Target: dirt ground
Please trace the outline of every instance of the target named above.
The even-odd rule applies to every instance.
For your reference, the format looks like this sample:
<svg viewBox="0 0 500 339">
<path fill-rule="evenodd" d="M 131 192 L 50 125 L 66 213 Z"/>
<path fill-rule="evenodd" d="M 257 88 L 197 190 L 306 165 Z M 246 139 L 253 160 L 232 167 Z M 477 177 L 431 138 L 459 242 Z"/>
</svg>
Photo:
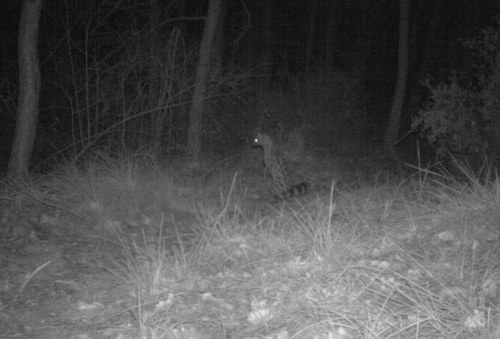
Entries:
<svg viewBox="0 0 500 339">
<path fill-rule="evenodd" d="M 133 312 L 126 311 L 131 298 L 120 285 L 120 280 L 108 270 L 121 254 L 121 246 L 111 232 L 104 236 L 102 232 L 93 232 L 91 227 L 71 215 L 62 216 L 51 215 L 51 209 L 37 211 L 38 215 L 21 214 L 22 210 L 13 213 L 4 209 L 2 224 L 3 234 L 0 243 L 0 338 L 13 338 L 115 338 L 135 321 Z M 181 226 L 187 234 L 195 219 L 186 212 L 169 209 L 169 216 L 165 218 L 164 231 L 176 231 L 176 238 Z M 119 226 L 133 238 L 140 238 L 143 229 L 138 223 L 121 221 Z M 108 225 L 110 229 L 119 225 Z M 90 335 L 93 331 L 97 336 Z"/>
</svg>

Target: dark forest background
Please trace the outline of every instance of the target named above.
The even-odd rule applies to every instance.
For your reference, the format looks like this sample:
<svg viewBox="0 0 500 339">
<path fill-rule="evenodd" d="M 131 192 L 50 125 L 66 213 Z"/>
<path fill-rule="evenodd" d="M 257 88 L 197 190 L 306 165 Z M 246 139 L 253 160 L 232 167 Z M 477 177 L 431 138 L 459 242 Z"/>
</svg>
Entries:
<svg viewBox="0 0 500 339">
<path fill-rule="evenodd" d="M 394 0 L 363 1 L 359 0 L 253 1 L 223 0 L 216 36 L 212 46 L 211 66 L 203 113 L 202 148 L 204 156 L 227 156 L 243 149 L 262 119 L 262 111 L 271 112 L 284 131 L 299 131 L 311 149 L 321 149 L 330 152 L 361 152 L 381 146 L 387 126 L 396 80 L 398 60 L 399 2 Z M 197 62 L 207 9 L 207 1 L 102 1 L 55 0 L 44 2 L 40 21 L 39 48 L 41 71 L 40 112 L 32 164 L 34 170 L 45 170 L 60 162 L 78 160 L 101 153 L 123 155 L 132 152 L 151 152 L 162 159 L 185 153 Z M 482 154 L 495 150 L 496 128 L 492 123 L 496 109 L 496 41 L 498 8 L 497 1 L 415 0 L 410 2 L 409 57 L 409 73 L 397 147 L 401 154 L 414 154 L 418 137 L 423 142 L 418 144 L 432 154 Z M 1 170 L 5 170 L 15 129 L 18 86 L 17 39 L 20 5 L 16 0 L 1 3 L 0 80 L 0 148 Z"/>
</svg>

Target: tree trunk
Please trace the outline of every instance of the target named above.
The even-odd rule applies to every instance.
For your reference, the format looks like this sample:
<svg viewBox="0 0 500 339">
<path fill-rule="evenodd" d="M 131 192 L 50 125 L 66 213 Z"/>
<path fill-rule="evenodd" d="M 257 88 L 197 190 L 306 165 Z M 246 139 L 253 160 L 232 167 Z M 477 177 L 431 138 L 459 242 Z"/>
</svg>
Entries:
<svg viewBox="0 0 500 339">
<path fill-rule="evenodd" d="M 395 155 L 395 145 L 399 134 L 401 114 L 405 95 L 407 81 L 408 67 L 408 42 L 409 18 L 410 0 L 400 0 L 400 14 L 399 33 L 398 70 L 397 81 L 387 129 L 384 141 L 384 145 L 385 149 Z"/>
<path fill-rule="evenodd" d="M 337 40 L 338 35 L 339 19 L 339 0 L 330 0 L 330 8 L 329 19 L 327 23 L 327 36 L 325 44 L 325 69 L 329 70 L 333 70 L 335 68 L 337 55 L 335 52 L 336 46 L 338 45 Z"/>
<path fill-rule="evenodd" d="M 378 11 L 376 3 L 366 2 L 360 2 L 356 20 L 357 20 L 356 51 L 354 58 L 354 68 L 356 72 L 356 77 L 362 86 L 366 83 L 373 41 L 374 28 L 375 22 L 373 17 L 377 15 L 372 12 Z"/>
<path fill-rule="evenodd" d="M 210 0 L 208 5 L 207 18 L 205 24 L 203 35 L 200 47 L 199 58 L 197 69 L 195 86 L 193 100 L 189 115 L 188 145 L 188 149 L 192 157 L 192 161 L 195 165 L 199 163 L 201 147 L 201 141 L 203 110 L 208 75 L 210 68 L 210 61 L 211 51 L 217 26 L 217 22 L 220 14 L 221 0 Z"/>
<path fill-rule="evenodd" d="M 33 149 L 39 111 L 40 81 L 40 70 L 37 46 L 38 40 L 39 24 L 39 20 L 41 12 L 42 0 L 24 0 L 23 2 L 19 28 L 18 45 L 19 75 L 19 92 L 17 112 L 16 130 L 9 160 L 8 171 L 9 175 L 14 176 L 28 176 L 29 164 Z"/>
<path fill-rule="evenodd" d="M 308 76 L 311 68 L 313 48 L 313 43 L 315 34 L 316 26 L 316 22 L 317 12 L 319 4 L 318 5 L 318 0 L 312 0 L 311 8 L 312 8 L 309 14 L 308 35 L 306 45 L 306 50 L 305 71 Z"/>
<path fill-rule="evenodd" d="M 443 19 L 440 14 L 444 4 L 444 0 L 435 0 L 433 4 L 431 21 L 428 29 L 426 30 L 427 34 L 422 57 L 416 76 L 416 80 L 410 88 L 409 93 L 408 103 L 407 107 L 413 111 L 417 111 L 419 105 L 423 98 L 424 88 L 420 82 L 424 80 L 427 75 L 431 72 L 431 66 L 436 57 L 436 49 L 438 25 L 443 25 Z"/>
<path fill-rule="evenodd" d="M 488 154 L 493 160 L 496 167 L 500 161 L 500 53 L 497 53 L 495 61 L 495 67 L 493 77 L 493 97 L 495 101 L 491 118 L 491 135 L 489 139 L 489 147 Z M 500 50 L 500 43 L 497 41 L 497 50 Z"/>
<path fill-rule="evenodd" d="M 177 17 L 181 18 L 186 17 L 187 7 L 187 1 L 185 0 L 176 0 L 172 2 L 177 10 L 176 13 Z M 186 32 L 186 27 L 185 20 L 180 20 L 177 24 L 177 28 L 179 29 L 183 36 L 187 36 L 188 32 Z"/>
<path fill-rule="evenodd" d="M 268 0 L 263 2 L 263 6 L 264 16 L 262 28 L 263 28 L 263 51 L 262 55 L 264 68 L 263 69 L 263 76 L 262 80 L 261 88 L 265 94 L 270 87 L 272 72 L 273 55 L 272 52 L 272 6 L 272 1 Z"/>
<path fill-rule="evenodd" d="M 212 70 L 214 74 L 218 74 L 220 71 L 222 66 L 224 45 L 224 34 L 225 22 L 226 18 L 227 4 L 224 0 L 219 0 L 221 1 L 219 13 L 219 17 L 217 25 L 216 33 L 215 34 L 212 52 L 212 60 L 211 64 Z"/>
<path fill-rule="evenodd" d="M 161 78 L 160 71 L 160 51 L 158 31 L 159 27 L 158 23 L 160 10 L 159 0 L 150 0 L 150 7 L 149 28 L 151 32 L 150 38 L 149 55 L 150 61 L 148 95 L 148 110 L 154 110 L 151 116 L 152 126 L 152 135 L 151 137 L 153 153 L 160 161 L 162 153 L 162 142 L 161 142 L 164 123 L 165 110 L 159 109 L 159 104 L 160 82 Z"/>
</svg>

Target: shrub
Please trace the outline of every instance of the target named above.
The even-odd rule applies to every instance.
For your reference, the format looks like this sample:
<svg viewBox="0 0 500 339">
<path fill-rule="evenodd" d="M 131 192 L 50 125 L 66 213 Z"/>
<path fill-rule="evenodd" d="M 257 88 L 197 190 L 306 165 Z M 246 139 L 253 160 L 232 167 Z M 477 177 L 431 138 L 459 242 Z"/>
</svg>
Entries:
<svg viewBox="0 0 500 339">
<path fill-rule="evenodd" d="M 500 85 L 500 65 L 498 51 L 498 43 L 500 36 L 500 28 L 491 26 L 476 37 L 463 41 L 464 47 L 468 48 L 474 61 L 471 68 L 471 72 L 458 75 L 454 74 L 448 84 L 443 82 L 434 85 L 428 80 L 423 84 L 431 91 L 431 97 L 414 119 L 411 127 L 413 131 L 419 131 L 424 138 L 434 147 L 439 158 L 450 156 L 474 156 L 486 154 L 490 141 L 499 136 L 499 127 L 494 115 L 498 108 L 498 89 Z"/>
<path fill-rule="evenodd" d="M 437 156 L 442 157 L 448 154 L 459 155 L 472 155 L 481 154 L 487 149 L 487 143 L 485 139 L 486 131 L 488 128 L 489 116 L 485 115 L 483 110 L 480 109 L 482 100 L 481 95 L 459 85 L 455 77 L 449 84 L 441 83 L 433 86 L 428 81 L 424 84 L 431 92 L 431 96 L 428 102 L 420 111 L 413 121 L 412 126 L 413 130 L 418 130 L 436 150 Z"/>
</svg>

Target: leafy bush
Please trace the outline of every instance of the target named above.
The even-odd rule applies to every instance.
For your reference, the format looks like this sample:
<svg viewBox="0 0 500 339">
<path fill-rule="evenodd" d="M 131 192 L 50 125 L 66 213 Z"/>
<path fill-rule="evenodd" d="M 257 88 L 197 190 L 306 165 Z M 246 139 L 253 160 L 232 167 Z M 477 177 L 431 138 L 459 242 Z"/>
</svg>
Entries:
<svg viewBox="0 0 500 339">
<path fill-rule="evenodd" d="M 438 157 L 442 157 L 448 154 L 460 155 L 481 154 L 486 150 L 487 144 L 485 137 L 489 119 L 480 108 L 482 105 L 482 100 L 481 95 L 463 87 L 458 84 L 456 78 L 453 78 L 450 84 L 440 83 L 432 87 L 428 80 L 425 85 L 431 92 L 431 97 L 428 103 L 422 108 L 417 116 L 413 121 L 412 126 L 413 130 L 419 129 L 421 133 L 434 148 L 435 146 Z"/>
<path fill-rule="evenodd" d="M 494 115 L 498 107 L 498 89 L 500 82 L 500 65 L 498 51 L 498 44 L 500 36 L 500 28 L 487 28 L 481 35 L 463 42 L 464 46 L 468 48 L 474 61 L 470 74 L 454 75 L 448 83 L 431 84 L 429 80 L 423 84 L 431 91 L 431 97 L 414 119 L 411 127 L 414 131 L 418 130 L 421 134 L 436 150 L 437 156 L 441 158 L 451 155 L 456 156 L 482 155 L 486 152 L 492 137 L 498 136 L 498 127 L 494 120 Z"/>
</svg>

